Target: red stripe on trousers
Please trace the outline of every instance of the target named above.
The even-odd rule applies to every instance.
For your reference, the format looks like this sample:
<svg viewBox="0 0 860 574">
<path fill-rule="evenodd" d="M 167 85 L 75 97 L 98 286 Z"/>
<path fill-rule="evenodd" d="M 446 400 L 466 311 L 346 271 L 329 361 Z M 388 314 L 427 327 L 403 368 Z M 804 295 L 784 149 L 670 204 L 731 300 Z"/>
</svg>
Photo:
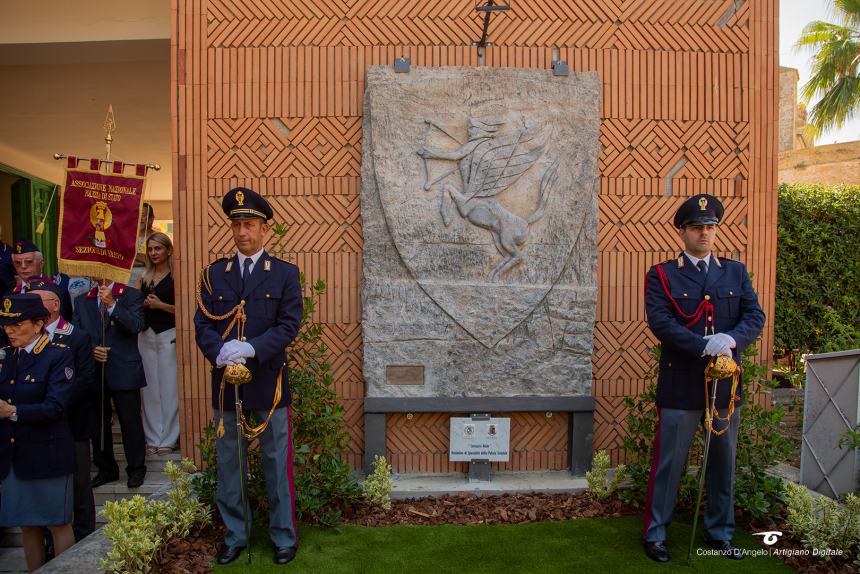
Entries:
<svg viewBox="0 0 860 574">
<path fill-rule="evenodd" d="M 285 465 L 291 496 L 291 508 L 295 538 L 298 544 L 298 532 L 296 518 L 296 502 L 294 478 L 293 449 L 292 433 L 291 410 L 290 406 L 286 406 L 286 416 L 288 428 L 288 450 Z"/>
<path fill-rule="evenodd" d="M 645 514 L 643 526 L 643 540 L 644 542 L 651 523 L 654 482 L 660 456 L 661 411 L 661 407 L 656 407 L 658 414 L 658 421 L 654 439 L 654 445 L 652 451 L 652 463 L 649 474 L 648 484 L 645 505 Z"/>
</svg>

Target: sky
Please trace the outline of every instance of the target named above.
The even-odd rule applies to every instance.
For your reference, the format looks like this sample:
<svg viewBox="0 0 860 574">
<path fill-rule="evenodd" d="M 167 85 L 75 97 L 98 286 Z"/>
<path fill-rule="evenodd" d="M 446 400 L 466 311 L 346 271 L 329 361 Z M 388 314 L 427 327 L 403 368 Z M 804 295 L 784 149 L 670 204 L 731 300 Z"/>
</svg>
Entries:
<svg viewBox="0 0 860 574">
<path fill-rule="evenodd" d="M 804 26 L 811 21 L 820 20 L 836 22 L 836 19 L 832 17 L 826 0 L 780 0 L 779 35 L 780 65 L 798 69 L 800 79 L 798 85 L 798 90 L 808 80 L 810 73 L 809 61 L 812 54 L 806 51 L 799 52 L 794 49 L 794 45 L 799 37 Z M 856 118 L 852 121 L 845 123 L 841 129 L 826 132 L 817 140 L 815 145 L 822 145 L 860 140 L 860 118 Z"/>
</svg>

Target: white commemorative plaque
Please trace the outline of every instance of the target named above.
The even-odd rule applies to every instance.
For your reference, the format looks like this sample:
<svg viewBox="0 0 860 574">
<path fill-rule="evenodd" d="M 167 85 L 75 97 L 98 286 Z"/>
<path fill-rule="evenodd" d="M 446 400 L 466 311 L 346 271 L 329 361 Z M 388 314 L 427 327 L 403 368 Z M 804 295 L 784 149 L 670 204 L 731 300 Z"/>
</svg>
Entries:
<svg viewBox="0 0 860 574">
<path fill-rule="evenodd" d="M 485 460 L 492 461 L 509 461 L 510 453 L 510 418 L 475 419 L 466 417 L 451 417 L 450 422 L 450 434 L 449 461 L 458 461 Z"/>
</svg>

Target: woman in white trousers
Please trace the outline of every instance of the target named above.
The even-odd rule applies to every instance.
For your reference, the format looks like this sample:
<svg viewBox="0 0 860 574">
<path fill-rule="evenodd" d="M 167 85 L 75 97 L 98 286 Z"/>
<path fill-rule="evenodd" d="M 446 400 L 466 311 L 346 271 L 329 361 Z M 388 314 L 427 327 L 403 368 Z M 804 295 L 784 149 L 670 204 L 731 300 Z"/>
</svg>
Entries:
<svg viewBox="0 0 860 574">
<path fill-rule="evenodd" d="M 146 269 L 140 280 L 140 289 L 144 295 L 144 312 L 146 328 L 138 337 L 138 344 L 144 368 L 147 385 L 141 390 L 143 413 L 143 424 L 147 445 L 147 452 L 162 454 L 176 449 L 179 433 L 174 284 L 172 276 L 172 242 L 166 234 L 154 232 L 146 240 Z"/>
</svg>

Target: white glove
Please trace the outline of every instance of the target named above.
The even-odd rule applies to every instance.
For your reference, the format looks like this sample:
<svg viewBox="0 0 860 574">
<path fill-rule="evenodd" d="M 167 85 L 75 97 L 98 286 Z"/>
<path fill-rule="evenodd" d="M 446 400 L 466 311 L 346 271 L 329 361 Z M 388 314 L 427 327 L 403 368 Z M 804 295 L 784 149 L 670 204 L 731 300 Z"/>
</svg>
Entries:
<svg viewBox="0 0 860 574">
<path fill-rule="evenodd" d="M 255 350 L 251 344 L 243 341 L 235 340 L 229 340 L 222 348 L 220 353 L 226 361 L 238 362 L 245 363 L 245 359 L 250 358 L 255 356 Z"/>
<path fill-rule="evenodd" d="M 702 356 L 713 356 L 726 355 L 731 356 L 731 349 L 736 348 L 736 341 L 729 335 L 722 333 L 718 333 L 714 335 L 708 335 L 703 338 L 708 341 Z"/>
<path fill-rule="evenodd" d="M 230 351 L 232 347 L 229 347 L 225 344 L 221 349 L 216 359 L 216 367 L 219 368 L 239 363 L 240 364 L 245 364 L 245 359 L 236 360 L 226 359 L 226 351 Z"/>
</svg>

